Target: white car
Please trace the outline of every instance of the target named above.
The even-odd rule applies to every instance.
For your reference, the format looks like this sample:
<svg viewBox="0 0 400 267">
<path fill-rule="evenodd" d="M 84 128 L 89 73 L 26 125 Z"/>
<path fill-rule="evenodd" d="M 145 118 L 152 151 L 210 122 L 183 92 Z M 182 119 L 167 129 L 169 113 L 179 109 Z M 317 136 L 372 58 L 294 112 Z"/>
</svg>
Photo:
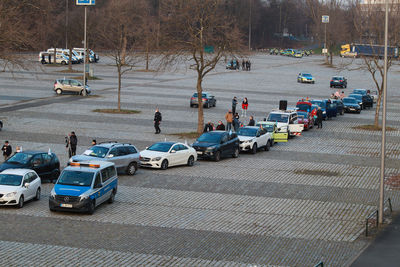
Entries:
<svg viewBox="0 0 400 267">
<path fill-rule="evenodd" d="M 254 155 L 257 151 L 257 149 L 262 147 L 265 151 L 269 150 L 272 143 L 272 133 L 267 132 L 267 130 L 256 126 L 247 126 L 239 129 L 237 133 L 240 143 L 239 147 L 241 151 L 251 151 Z"/>
<path fill-rule="evenodd" d="M 197 161 L 197 155 L 196 150 L 186 144 L 181 143 L 177 142 L 158 142 L 140 152 L 140 165 L 143 167 L 148 167 L 155 168 L 166 169 L 170 166 L 184 165 L 193 166 L 194 162 Z"/>
<path fill-rule="evenodd" d="M 304 125 L 298 123 L 297 114 L 298 113 L 294 110 L 274 110 L 268 114 L 267 121 L 270 122 L 274 122 L 277 124 L 278 132 L 283 133 L 288 133 L 289 137 L 294 136 L 301 133 L 304 129 Z"/>
<path fill-rule="evenodd" d="M 41 195 L 41 180 L 35 171 L 28 169 L 7 169 L 0 173 L 0 205 L 15 205 L 19 208 L 23 207 L 25 201 L 32 199 L 39 200 Z"/>
</svg>

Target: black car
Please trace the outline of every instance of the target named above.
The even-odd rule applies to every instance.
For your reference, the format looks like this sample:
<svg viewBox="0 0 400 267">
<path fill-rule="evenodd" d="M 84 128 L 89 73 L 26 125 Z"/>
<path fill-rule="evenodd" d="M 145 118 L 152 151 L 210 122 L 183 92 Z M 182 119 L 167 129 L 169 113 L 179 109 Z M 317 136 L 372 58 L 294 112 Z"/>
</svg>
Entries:
<svg viewBox="0 0 400 267">
<path fill-rule="evenodd" d="M 9 169 L 21 168 L 30 169 L 34 170 L 38 174 L 42 181 L 49 181 L 56 180 L 60 173 L 60 163 L 57 157 L 54 153 L 43 152 L 37 151 L 25 151 L 16 153 L 12 156 L 6 161 L 0 165 L 0 172 L 4 170 Z"/>
<path fill-rule="evenodd" d="M 355 112 L 359 114 L 361 111 L 361 107 L 356 99 L 352 97 L 346 97 L 342 99 L 344 106 L 345 113 L 346 112 Z"/>
<path fill-rule="evenodd" d="M 222 157 L 226 157 L 231 156 L 235 158 L 239 156 L 239 140 L 236 133 L 223 131 L 210 131 L 212 132 L 203 133 L 196 141 L 192 146 L 197 152 L 199 158 L 207 158 L 219 161 Z"/>
<path fill-rule="evenodd" d="M 216 105 L 216 101 L 215 96 L 214 96 L 207 92 L 203 92 L 202 95 L 202 101 L 203 107 L 208 108 L 217 106 Z M 190 101 L 190 107 L 198 106 L 198 94 L 196 93 L 194 93 L 191 98 Z"/>
<path fill-rule="evenodd" d="M 330 82 L 330 88 L 334 87 L 337 88 L 335 87 L 347 88 L 347 79 L 345 77 L 341 76 L 333 76 Z"/>
<path fill-rule="evenodd" d="M 0 122 L 0 132 L 2 130 L 3 126 L 3 124 L 1 120 Z"/>
</svg>

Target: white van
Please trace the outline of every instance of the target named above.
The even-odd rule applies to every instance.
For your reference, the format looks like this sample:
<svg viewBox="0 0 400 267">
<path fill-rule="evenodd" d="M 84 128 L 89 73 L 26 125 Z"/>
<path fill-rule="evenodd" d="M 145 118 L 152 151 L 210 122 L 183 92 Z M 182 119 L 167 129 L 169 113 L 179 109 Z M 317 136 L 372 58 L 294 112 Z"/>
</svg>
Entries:
<svg viewBox="0 0 400 267">
<path fill-rule="evenodd" d="M 74 51 L 72 49 L 72 64 L 76 64 L 81 62 L 80 57 L 79 55 L 75 55 Z M 69 49 L 56 48 L 56 52 L 64 54 L 65 56 L 69 58 Z M 49 48 L 47 51 L 47 52 L 52 53 L 54 53 L 54 48 Z M 83 61 L 83 58 L 82 59 Z"/>
<path fill-rule="evenodd" d="M 89 62 L 94 63 L 94 62 L 98 62 L 99 60 L 99 56 L 92 51 L 94 50 L 88 49 L 89 53 Z M 72 48 L 83 57 L 84 57 L 84 48 Z"/>
<path fill-rule="evenodd" d="M 43 64 L 54 63 L 54 52 L 51 53 L 46 51 L 43 51 L 39 53 L 39 62 L 41 62 Z M 63 53 L 56 52 L 56 63 L 59 64 L 67 65 L 69 61 L 69 57 L 64 55 Z"/>
</svg>

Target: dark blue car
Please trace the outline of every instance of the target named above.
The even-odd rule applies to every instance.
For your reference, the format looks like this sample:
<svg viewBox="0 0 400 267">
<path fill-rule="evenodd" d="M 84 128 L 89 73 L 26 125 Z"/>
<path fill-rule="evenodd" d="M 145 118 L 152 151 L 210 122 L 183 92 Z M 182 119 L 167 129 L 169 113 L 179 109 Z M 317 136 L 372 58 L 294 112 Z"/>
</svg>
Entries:
<svg viewBox="0 0 400 267">
<path fill-rule="evenodd" d="M 321 107 L 322 112 L 323 116 L 323 120 L 326 120 L 327 116 L 326 107 L 326 103 L 322 100 L 311 100 L 310 102 L 313 104 L 319 106 L 317 107 Z"/>
<path fill-rule="evenodd" d="M 354 112 L 359 113 L 361 112 L 361 108 L 356 99 L 352 97 L 346 97 L 342 99 L 344 107 L 345 112 Z"/>
</svg>

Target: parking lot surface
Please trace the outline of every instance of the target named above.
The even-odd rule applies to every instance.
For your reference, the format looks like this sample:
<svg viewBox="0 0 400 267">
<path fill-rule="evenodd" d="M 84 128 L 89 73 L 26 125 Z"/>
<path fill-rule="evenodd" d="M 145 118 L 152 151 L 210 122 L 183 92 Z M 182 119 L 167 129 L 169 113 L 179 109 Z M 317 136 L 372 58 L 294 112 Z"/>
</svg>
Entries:
<svg viewBox="0 0 400 267">
<path fill-rule="evenodd" d="M 114 203 L 101 205 L 93 215 L 48 211 L 48 196 L 53 184 L 44 184 L 41 201 L 27 203 L 23 209 L 0 207 L 0 219 L 5 227 L 0 227 L 0 266 L 83 266 L 88 264 L 96 266 L 312 266 L 321 261 L 327 266 L 347 266 L 371 241 L 364 237 L 365 218 L 376 209 L 378 201 L 380 142 L 380 133 L 354 129 L 356 125 L 373 124 L 375 109 L 367 109 L 358 114 L 346 114 L 323 122 L 323 129 L 311 129 L 285 143 L 276 144 L 267 152 L 259 152 L 255 155 L 241 154 L 238 159 L 228 158 L 219 162 L 199 161 L 192 167 L 177 167 L 164 170 L 139 169 L 134 176 L 120 175 L 118 192 Z M 38 67 L 33 64 L 29 71 L 0 74 L 0 118 L 5 125 L 0 134 L 0 141 L 8 140 L 13 147 L 20 145 L 23 149 L 50 150 L 57 154 L 64 167 L 68 159 L 64 137 L 72 130 L 78 137 L 78 154 L 90 147 L 91 140 L 130 142 L 141 150 L 157 141 L 174 140 L 179 138 L 169 134 L 195 131 L 197 124 L 197 109 L 189 107 L 189 100 L 195 89 L 196 79 L 194 71 L 181 69 L 163 73 L 147 72 L 134 72 L 123 75 L 122 108 L 142 111 L 138 114 L 124 115 L 94 113 L 95 108 L 117 108 L 116 70 L 104 56 L 98 64 L 90 64 L 99 80 L 89 81 L 94 95 L 87 97 L 68 95 L 56 96 L 52 90 L 54 80 L 63 76 L 72 77 L 78 75 L 56 72 L 64 68 Z M 368 73 L 361 71 L 349 71 L 323 66 L 323 57 L 313 56 L 300 59 L 256 54 L 251 57 L 252 71 L 228 71 L 222 64 L 204 80 L 204 90 L 216 96 L 217 104 L 215 108 L 205 109 L 205 120 L 215 122 L 222 119 L 230 107 L 232 96 L 249 98 L 248 115 L 253 115 L 260 121 L 285 98 L 292 108 L 300 98 L 328 98 L 336 89 L 329 89 L 329 80 L 334 74 L 348 77 L 348 89 L 343 89 L 346 95 L 356 88 L 373 89 L 373 83 Z M 394 86 L 400 82 L 398 75 L 389 74 L 387 125 L 396 129 L 387 133 L 387 176 L 399 174 L 400 145 L 399 92 Z M 387 187 L 386 197 L 390 197 L 395 211 L 400 209 L 400 195 L 396 188 Z M 311 72 L 316 79 L 316 84 L 298 84 L 296 79 L 298 72 Z M 153 118 L 156 107 L 160 109 L 163 117 L 160 135 L 154 135 Z M 400 71 L 393 66 L 392 73 Z"/>
</svg>

